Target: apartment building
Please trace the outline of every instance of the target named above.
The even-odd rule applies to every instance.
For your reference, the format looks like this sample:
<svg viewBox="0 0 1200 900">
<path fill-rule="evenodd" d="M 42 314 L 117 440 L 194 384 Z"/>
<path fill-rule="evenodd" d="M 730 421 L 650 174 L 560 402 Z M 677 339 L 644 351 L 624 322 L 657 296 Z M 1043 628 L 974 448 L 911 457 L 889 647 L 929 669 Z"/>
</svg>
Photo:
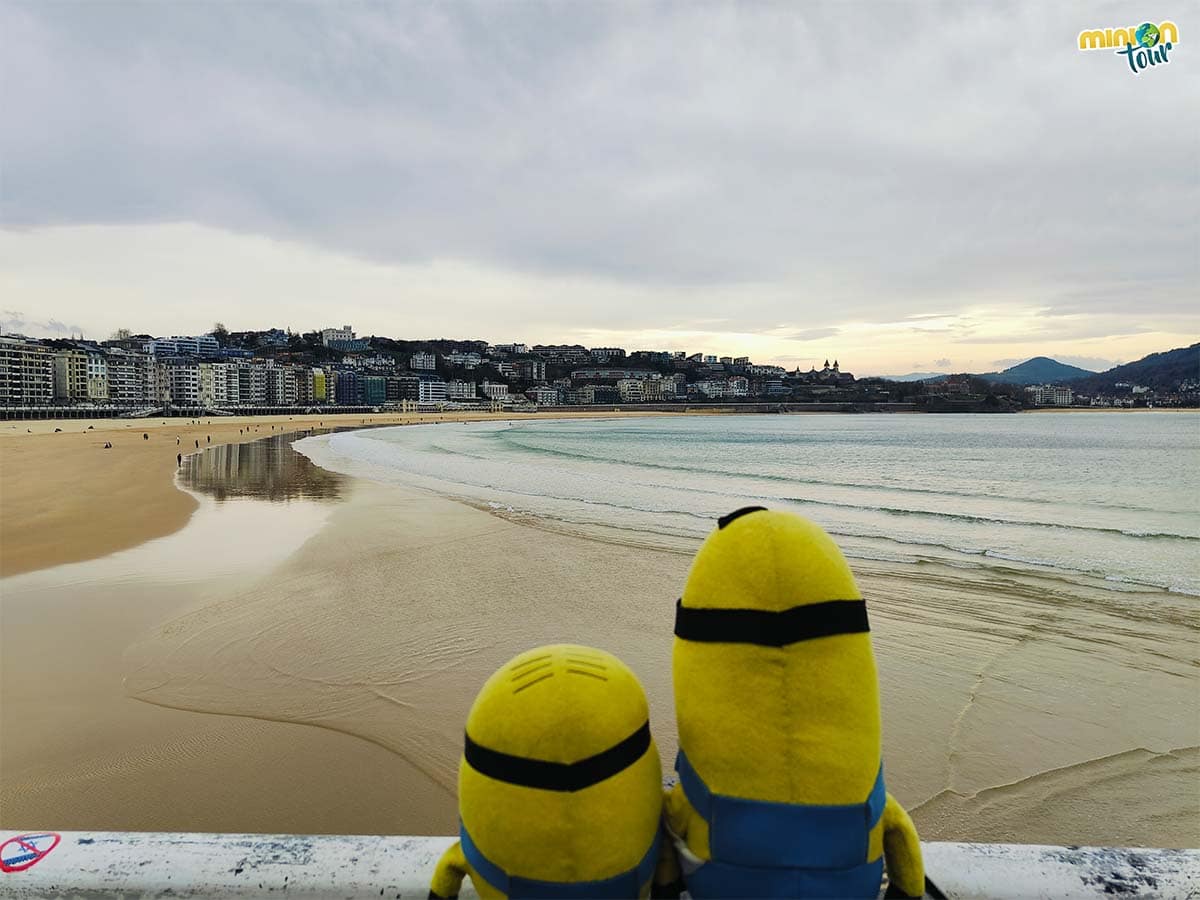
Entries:
<svg viewBox="0 0 1200 900">
<path fill-rule="evenodd" d="M 0 404 L 25 406 L 30 405 L 48 405 L 54 400 L 54 357 L 48 347 L 22 338 L 0 337 Z"/>
<path fill-rule="evenodd" d="M 394 371 L 396 367 L 396 361 L 393 357 L 380 354 L 369 356 L 360 356 L 350 357 L 345 360 L 345 364 L 357 369 L 371 371 L 388 373 Z"/>
<path fill-rule="evenodd" d="M 435 353 L 419 351 L 412 354 L 409 364 L 410 368 L 414 370 L 420 370 L 431 371 L 436 370 L 437 357 Z"/>
<path fill-rule="evenodd" d="M 363 377 L 354 371 L 344 370 L 337 373 L 335 392 L 336 402 L 340 405 L 356 405 L 362 403 Z"/>
<path fill-rule="evenodd" d="M 351 325 L 347 324 L 340 328 L 330 328 L 322 329 L 320 333 L 321 335 L 322 344 L 327 347 L 332 347 L 337 343 L 355 341 L 356 337 Z"/>
<path fill-rule="evenodd" d="M 660 382 L 663 399 L 673 399 L 686 397 L 686 376 L 682 373 L 675 373 L 661 379 Z"/>
<path fill-rule="evenodd" d="M 143 346 L 145 352 L 157 357 L 190 356 L 217 356 L 220 352 L 219 343 L 212 334 L 195 336 L 176 336 L 152 339 Z"/>
<path fill-rule="evenodd" d="M 628 403 L 636 403 L 645 401 L 644 381 L 640 379 L 620 379 L 616 385 L 621 402 Z"/>
<path fill-rule="evenodd" d="M 484 397 L 494 400 L 509 400 L 509 388 L 507 384 L 503 383 L 491 383 L 485 380 L 480 387 L 481 392 Z"/>
<path fill-rule="evenodd" d="M 277 366 L 269 363 L 266 367 L 266 382 L 267 404 L 271 406 L 279 406 L 292 405 L 296 402 L 297 394 L 295 369 L 290 366 Z"/>
<path fill-rule="evenodd" d="M 312 404 L 315 400 L 315 383 L 314 372 L 311 368 L 304 366 L 294 366 L 294 370 L 296 385 L 296 403 L 301 404 Z"/>
<path fill-rule="evenodd" d="M 210 406 L 224 406 L 229 404 L 228 391 L 229 386 L 227 369 L 229 364 L 206 362 L 201 362 L 199 366 L 199 378 L 198 401 L 201 405 Z"/>
<path fill-rule="evenodd" d="M 546 386 L 535 386 L 525 392 L 525 397 L 531 401 L 540 405 L 558 405 L 560 401 L 559 389 Z"/>
<path fill-rule="evenodd" d="M 368 405 L 381 406 L 387 401 L 387 386 L 388 380 L 387 376 L 370 375 L 362 377 L 362 402 Z"/>
<path fill-rule="evenodd" d="M 481 364 L 482 358 L 480 354 L 476 352 L 456 352 L 444 354 L 445 361 L 452 366 L 471 369 L 477 367 Z"/>
<path fill-rule="evenodd" d="M 418 399 L 420 403 L 438 403 L 447 401 L 447 387 L 445 382 L 436 378 L 421 378 L 419 384 Z"/>
<path fill-rule="evenodd" d="M 421 377 L 415 374 L 410 373 L 387 378 L 386 397 L 387 402 L 418 401 L 420 394 L 420 385 Z"/>
<path fill-rule="evenodd" d="M 153 357 L 145 354 L 110 346 L 105 352 L 105 363 L 108 401 L 122 405 L 138 405 L 161 402 L 163 389 L 158 378 L 159 368 L 153 364 Z"/>
<path fill-rule="evenodd" d="M 572 388 L 563 392 L 563 398 L 565 403 L 571 405 L 590 405 L 594 403 L 595 399 L 595 387 L 592 385 L 584 385 L 577 388 Z"/>
<path fill-rule="evenodd" d="M 167 398 L 172 404 L 180 406 L 192 406 L 200 404 L 200 365 L 196 360 L 184 357 L 171 357 L 158 361 L 158 367 L 163 375 L 162 379 L 166 386 Z"/>
<path fill-rule="evenodd" d="M 449 400 L 473 400 L 478 398 L 476 383 L 454 379 L 446 383 L 446 395 Z"/>
<path fill-rule="evenodd" d="M 1044 406 L 1070 406 L 1074 399 L 1073 390 L 1068 387 L 1053 385 L 1038 385 L 1025 388 L 1026 395 L 1035 405 Z"/>
<path fill-rule="evenodd" d="M 88 398 L 88 383 L 87 378 L 88 358 L 86 352 L 78 348 L 53 350 L 54 364 L 54 395 L 56 401 L 70 403 L 85 402 Z"/>
<path fill-rule="evenodd" d="M 240 405 L 247 406 L 267 406 L 268 400 L 267 367 L 263 365 L 246 365 L 236 368 L 238 383 L 238 397 Z"/>
<path fill-rule="evenodd" d="M 514 363 L 515 373 L 516 377 L 524 381 L 531 382 L 544 381 L 546 377 L 546 364 L 543 360 L 529 359 L 518 360 Z"/>
<path fill-rule="evenodd" d="M 107 352 L 99 347 L 89 347 L 85 349 L 86 361 L 87 399 L 92 402 L 101 402 L 109 400 Z"/>
<path fill-rule="evenodd" d="M 599 362 L 606 362 L 612 360 L 618 360 L 626 358 L 626 352 L 623 348 L 605 347 L 599 348 L 591 348 L 590 354 L 593 359 Z"/>
<path fill-rule="evenodd" d="M 629 354 L 630 361 L 641 361 L 662 364 L 669 363 L 672 357 L 670 352 L 666 351 L 639 350 Z"/>
<path fill-rule="evenodd" d="M 620 380 L 627 379 L 639 379 L 643 380 L 651 378 L 660 377 L 658 373 L 652 370 L 642 369 L 594 368 L 586 368 L 572 371 L 569 375 L 573 382 L 588 381 L 598 381 L 609 382 L 613 384 Z"/>
<path fill-rule="evenodd" d="M 562 365 L 575 365 L 587 363 L 592 358 L 587 348 L 581 345 L 535 345 L 532 349 L 533 353 L 550 363 Z"/>
</svg>

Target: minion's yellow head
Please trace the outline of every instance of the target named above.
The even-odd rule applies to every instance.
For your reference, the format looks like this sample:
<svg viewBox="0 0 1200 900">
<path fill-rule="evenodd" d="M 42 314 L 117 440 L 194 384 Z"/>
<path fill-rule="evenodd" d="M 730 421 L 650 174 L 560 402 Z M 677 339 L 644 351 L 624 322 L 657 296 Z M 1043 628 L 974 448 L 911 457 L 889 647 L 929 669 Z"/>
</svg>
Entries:
<svg viewBox="0 0 1200 900">
<path fill-rule="evenodd" d="M 478 695 L 467 719 L 465 750 L 459 773 L 459 804 L 464 832 L 490 862 L 519 878 L 553 882 L 601 881 L 636 868 L 656 838 L 661 808 L 661 773 L 658 752 L 649 732 L 647 700 L 637 678 L 619 659 L 601 650 L 566 644 L 540 647 L 520 654 L 491 676 Z"/>
<path fill-rule="evenodd" d="M 875 782 L 880 766 L 880 720 L 877 678 L 863 600 L 840 550 L 819 526 L 793 514 L 752 507 L 727 515 L 698 551 L 678 607 L 673 663 L 680 746 L 712 791 L 729 796 L 784 803 L 837 804 L 862 802 Z"/>
</svg>

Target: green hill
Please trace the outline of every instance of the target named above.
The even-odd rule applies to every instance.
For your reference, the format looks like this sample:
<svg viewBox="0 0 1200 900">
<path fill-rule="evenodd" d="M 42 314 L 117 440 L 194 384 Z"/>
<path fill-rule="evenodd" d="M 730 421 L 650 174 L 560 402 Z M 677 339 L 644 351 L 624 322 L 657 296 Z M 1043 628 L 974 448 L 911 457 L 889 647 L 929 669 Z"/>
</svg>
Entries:
<svg viewBox="0 0 1200 900">
<path fill-rule="evenodd" d="M 1200 342 L 1187 347 L 1151 354 L 1137 361 L 1122 365 L 1098 374 L 1093 374 L 1071 381 L 1070 386 L 1077 392 L 1084 394 L 1098 392 L 1109 393 L 1114 392 L 1116 383 L 1127 383 L 1143 385 L 1156 390 L 1169 391 L 1177 390 L 1181 382 L 1200 380 Z"/>
<path fill-rule="evenodd" d="M 1092 371 L 1061 363 L 1049 357 L 1035 357 L 999 372 L 986 373 L 976 376 L 994 382 L 1019 385 L 1030 385 L 1059 383 L 1095 375 Z"/>
</svg>

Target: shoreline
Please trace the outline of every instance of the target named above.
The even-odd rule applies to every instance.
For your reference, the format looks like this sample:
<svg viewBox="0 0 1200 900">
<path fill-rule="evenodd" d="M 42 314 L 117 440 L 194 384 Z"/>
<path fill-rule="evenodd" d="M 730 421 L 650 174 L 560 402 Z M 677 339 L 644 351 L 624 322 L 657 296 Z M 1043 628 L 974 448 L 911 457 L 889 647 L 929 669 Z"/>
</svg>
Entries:
<svg viewBox="0 0 1200 900">
<path fill-rule="evenodd" d="M 321 429 L 484 421 L 538 419 L 538 414 L 467 413 L 407 413 L 403 414 L 236 417 L 195 420 L 182 419 L 120 420 L 40 420 L 0 423 L 0 579 L 44 568 L 103 557 L 176 532 L 185 526 L 198 506 L 194 498 L 175 484 L 176 454 L 188 457 L 206 448 L 241 443 L 281 434 L 301 435 Z M 563 418 L 605 418 L 666 413 L 581 413 Z M 102 447 L 106 441 L 113 443 L 112 450 Z"/>
</svg>

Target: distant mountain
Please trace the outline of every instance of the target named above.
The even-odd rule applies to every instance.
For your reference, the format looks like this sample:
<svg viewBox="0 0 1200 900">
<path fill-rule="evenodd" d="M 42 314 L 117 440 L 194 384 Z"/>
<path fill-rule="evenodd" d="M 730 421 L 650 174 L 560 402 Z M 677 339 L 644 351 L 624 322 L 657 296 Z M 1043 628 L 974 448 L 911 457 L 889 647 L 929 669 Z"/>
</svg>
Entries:
<svg viewBox="0 0 1200 900">
<path fill-rule="evenodd" d="M 1095 375 L 1096 373 L 1079 367 L 1068 365 L 1047 357 L 1035 357 L 999 372 L 983 373 L 978 377 L 994 382 L 1021 385 L 1028 385 L 1058 383 Z"/>
<path fill-rule="evenodd" d="M 1023 386 L 1042 384 L 1069 384 L 1078 393 L 1113 392 L 1115 384 L 1122 382 L 1147 386 L 1159 390 L 1176 390 L 1181 382 L 1200 380 L 1200 343 L 1186 347 L 1149 355 L 1138 361 L 1122 365 L 1100 373 L 1063 363 L 1048 357 L 1035 357 L 999 372 L 984 373 L 970 376 L 993 382 Z M 936 382 L 945 380 L 948 376 L 943 373 L 924 372 L 901 375 L 874 376 L 897 382 Z"/>
<path fill-rule="evenodd" d="M 1090 373 L 1086 376 L 1072 381 L 1070 386 L 1077 392 L 1086 394 L 1092 392 L 1112 392 L 1117 383 L 1125 382 L 1149 387 L 1158 390 L 1176 390 L 1181 382 L 1200 380 L 1200 342 L 1187 347 L 1151 354 L 1139 360 L 1119 366 L 1098 374 Z"/>
</svg>

